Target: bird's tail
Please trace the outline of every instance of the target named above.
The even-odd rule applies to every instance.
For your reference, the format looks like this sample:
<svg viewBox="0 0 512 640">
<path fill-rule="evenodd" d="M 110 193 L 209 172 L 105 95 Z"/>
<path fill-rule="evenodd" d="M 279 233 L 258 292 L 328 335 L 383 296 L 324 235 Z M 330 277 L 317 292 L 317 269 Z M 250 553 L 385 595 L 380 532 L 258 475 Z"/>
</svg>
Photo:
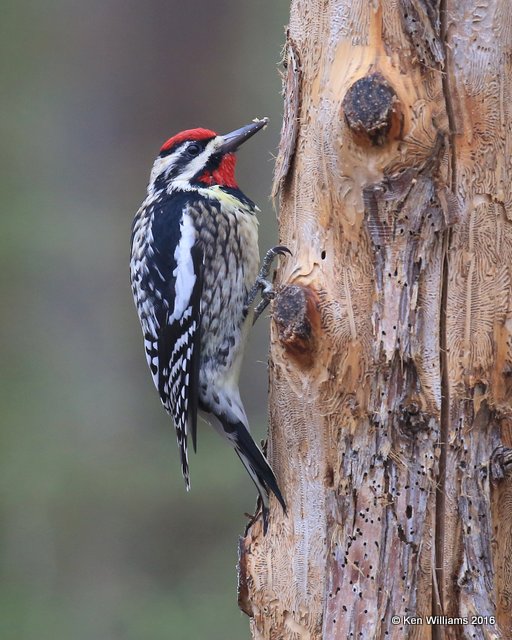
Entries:
<svg viewBox="0 0 512 640">
<path fill-rule="evenodd" d="M 254 441 L 246 426 L 240 420 L 235 424 L 222 420 L 225 433 L 233 445 L 238 456 L 255 484 L 261 498 L 264 524 L 264 531 L 266 532 L 268 523 L 269 501 L 269 492 L 273 493 L 286 514 L 286 504 L 280 490 L 274 473 L 268 462 L 260 449 Z"/>
</svg>

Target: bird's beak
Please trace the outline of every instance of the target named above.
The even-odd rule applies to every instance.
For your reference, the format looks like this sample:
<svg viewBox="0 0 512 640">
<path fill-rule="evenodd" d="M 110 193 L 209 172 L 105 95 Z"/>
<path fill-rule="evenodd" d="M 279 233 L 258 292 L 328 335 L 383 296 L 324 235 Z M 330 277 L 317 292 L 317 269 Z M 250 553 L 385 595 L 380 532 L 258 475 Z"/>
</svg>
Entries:
<svg viewBox="0 0 512 640">
<path fill-rule="evenodd" d="M 223 142 L 219 150 L 223 154 L 235 152 L 241 144 L 242 144 L 260 130 L 266 126 L 269 121 L 267 117 L 253 122 L 232 132 L 222 136 Z"/>
</svg>

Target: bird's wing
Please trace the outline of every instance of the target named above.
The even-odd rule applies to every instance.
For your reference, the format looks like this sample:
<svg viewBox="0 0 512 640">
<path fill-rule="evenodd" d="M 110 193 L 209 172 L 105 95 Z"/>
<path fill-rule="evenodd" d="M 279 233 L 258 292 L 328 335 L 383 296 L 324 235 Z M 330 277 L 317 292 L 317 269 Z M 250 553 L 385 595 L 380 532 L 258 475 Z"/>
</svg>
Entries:
<svg viewBox="0 0 512 640">
<path fill-rule="evenodd" d="M 194 451 L 197 452 L 197 422 L 199 383 L 200 343 L 201 331 L 200 333 L 201 316 L 201 300 L 203 288 L 203 273 L 204 253 L 196 243 L 193 248 L 193 256 L 194 264 L 196 269 L 197 277 L 191 300 L 193 307 L 193 315 L 198 318 L 198 326 L 193 336 L 192 357 L 190 364 L 189 387 L 188 416 Z"/>
<path fill-rule="evenodd" d="M 156 320 L 154 328 L 146 324 L 145 338 L 147 359 L 163 405 L 173 418 L 176 430 L 183 475 L 188 489 L 190 485 L 187 446 L 188 429 L 190 428 L 195 449 L 198 402 L 199 349 L 201 317 L 200 303 L 202 291 L 202 276 L 203 254 L 198 244 L 192 218 L 187 208 L 183 208 L 181 216 L 161 214 L 153 218 L 153 254 L 148 267 L 148 283 L 146 288 L 151 291 L 155 309 L 153 316 Z"/>
<path fill-rule="evenodd" d="M 194 448 L 196 448 L 196 436 L 198 401 L 198 392 L 200 319 L 200 303 L 202 287 L 202 253 L 197 245 L 193 245 L 191 252 L 195 270 L 195 279 L 189 294 L 186 306 L 178 316 L 173 313 L 168 313 L 160 330 L 158 342 L 158 358 L 160 365 L 158 388 L 163 404 L 173 417 L 176 429 L 183 475 L 188 487 L 190 487 L 187 448 L 188 427 L 190 427 Z"/>
</svg>

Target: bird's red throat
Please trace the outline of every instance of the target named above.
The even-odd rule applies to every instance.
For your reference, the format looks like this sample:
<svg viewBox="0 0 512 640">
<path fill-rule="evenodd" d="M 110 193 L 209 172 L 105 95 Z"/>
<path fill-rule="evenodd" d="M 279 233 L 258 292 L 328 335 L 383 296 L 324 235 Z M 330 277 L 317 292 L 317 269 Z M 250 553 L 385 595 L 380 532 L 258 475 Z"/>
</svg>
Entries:
<svg viewBox="0 0 512 640">
<path fill-rule="evenodd" d="M 200 182 L 208 186 L 218 185 L 227 187 L 236 188 L 238 187 L 235 177 L 236 156 L 232 153 L 227 153 L 222 159 L 218 167 L 212 171 L 207 171 L 197 178 Z"/>
</svg>

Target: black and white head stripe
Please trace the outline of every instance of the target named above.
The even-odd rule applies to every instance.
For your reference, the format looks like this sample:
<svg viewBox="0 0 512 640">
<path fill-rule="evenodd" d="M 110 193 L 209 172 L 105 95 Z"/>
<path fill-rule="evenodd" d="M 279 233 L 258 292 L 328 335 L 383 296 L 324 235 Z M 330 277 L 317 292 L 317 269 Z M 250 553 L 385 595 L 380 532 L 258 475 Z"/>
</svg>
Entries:
<svg viewBox="0 0 512 640">
<path fill-rule="evenodd" d="M 181 133 L 169 140 L 162 148 L 153 166 L 148 189 L 149 194 L 165 187 L 165 183 L 172 181 L 173 186 L 188 190 L 190 180 L 202 170 L 211 158 L 219 149 L 222 145 L 223 141 L 222 137 L 216 135 L 213 131 L 200 129 Z"/>
</svg>

